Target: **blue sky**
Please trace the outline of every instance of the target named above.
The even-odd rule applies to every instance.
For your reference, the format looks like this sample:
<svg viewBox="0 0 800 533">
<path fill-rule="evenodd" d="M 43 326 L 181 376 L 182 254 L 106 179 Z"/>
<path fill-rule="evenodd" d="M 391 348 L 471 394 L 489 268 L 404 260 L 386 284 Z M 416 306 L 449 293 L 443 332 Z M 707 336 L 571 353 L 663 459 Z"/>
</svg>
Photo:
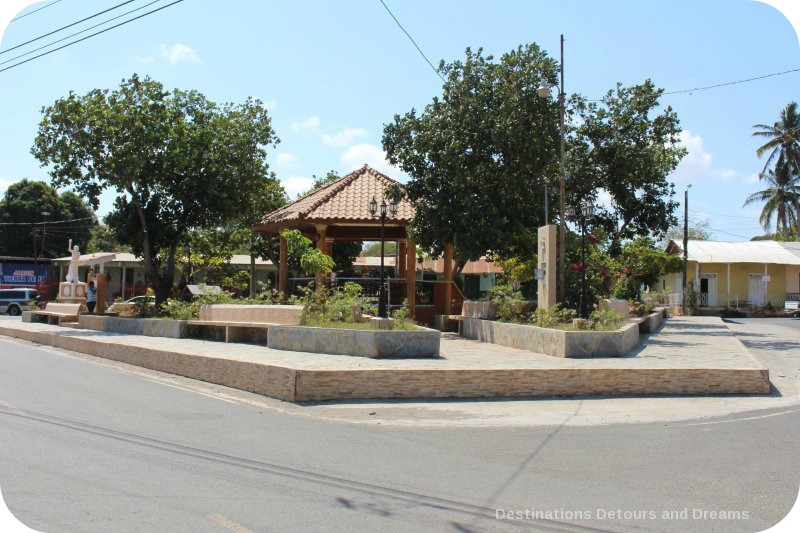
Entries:
<svg viewBox="0 0 800 533">
<path fill-rule="evenodd" d="M 422 108 L 441 92 L 441 81 L 394 22 L 379 0 L 299 1 L 245 1 L 187 0 L 63 50 L 0 73 L 0 192 L 21 178 L 49 179 L 29 152 L 41 117 L 40 109 L 72 91 L 83 94 L 94 88 L 115 88 L 133 73 L 150 76 L 170 88 L 197 89 L 213 100 L 239 102 L 252 95 L 269 107 L 281 144 L 270 150 L 269 163 L 292 197 L 308 188 L 312 175 L 323 176 L 329 169 L 344 174 L 367 163 L 404 182 L 407 177 L 386 164 L 380 144 L 382 128 L 396 114 Z M 752 0 L 592 1 L 383 0 L 433 63 L 463 58 L 465 47 L 480 48 L 497 56 L 523 43 L 536 42 L 557 58 L 560 33 L 565 35 L 566 90 L 597 99 L 618 82 L 635 85 L 648 77 L 669 93 L 800 68 L 799 38 L 788 19 L 772 6 Z M 764 163 L 754 155 L 760 141 L 751 135 L 755 123 L 773 123 L 787 102 L 800 99 L 800 72 L 715 89 L 663 96 L 662 104 L 672 106 L 679 114 L 689 154 L 671 177 L 681 202 L 686 185 L 690 183 L 690 220 L 708 220 L 716 240 L 746 240 L 762 232 L 758 225 L 759 205 L 741 207 L 746 196 L 762 187 L 756 178 Z M 63 0 L 4 26 L 7 20 L 51 3 L 4 0 L 0 10 L 0 62 L 29 49 L 1 51 L 124 1 Z M 36 42 L 40 45 L 152 1 L 137 0 L 92 21 Z M 106 196 L 99 214 L 106 214 L 112 203 Z M 173 1 L 159 0 L 139 15 Z"/>
</svg>

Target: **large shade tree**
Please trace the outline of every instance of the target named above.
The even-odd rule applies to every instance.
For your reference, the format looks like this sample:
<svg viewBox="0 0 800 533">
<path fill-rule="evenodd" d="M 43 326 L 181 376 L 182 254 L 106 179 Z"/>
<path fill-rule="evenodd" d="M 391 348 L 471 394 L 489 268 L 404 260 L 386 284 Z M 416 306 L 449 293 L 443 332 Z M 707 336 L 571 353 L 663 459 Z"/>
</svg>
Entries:
<svg viewBox="0 0 800 533">
<path fill-rule="evenodd" d="M 420 113 L 413 109 L 404 115 L 398 115 L 384 128 L 383 145 L 389 161 L 411 175 L 405 192 L 416 208 L 411 230 L 417 244 L 438 256 L 446 244 L 453 244 L 457 271 L 469 260 L 477 260 L 489 250 L 506 251 L 514 247 L 529 229 L 539 226 L 545 215 L 541 206 L 548 174 L 545 170 L 556 161 L 558 145 L 558 106 L 556 100 L 537 97 L 537 89 L 543 81 L 556 83 L 557 63 L 535 44 L 530 44 L 504 54 L 498 59 L 467 49 L 465 60 L 440 64 L 439 71 L 446 79 L 441 97 L 437 97 Z"/>
<path fill-rule="evenodd" d="M 113 211 L 105 221 L 122 242 L 131 246 L 134 253 L 142 256 L 146 273 L 155 290 L 157 302 L 167 297 L 174 282 L 176 257 L 192 229 L 217 228 L 239 218 L 242 207 L 254 204 L 257 197 L 280 190 L 266 163 L 266 148 L 278 142 L 266 109 L 259 100 L 248 99 L 243 103 L 218 105 L 196 91 L 166 90 L 159 82 L 134 75 L 114 91 L 96 89 L 82 96 L 72 93 L 44 109 L 32 154 L 49 170 L 54 186 L 72 188 L 97 208 L 101 192 L 109 189 L 117 193 Z"/>
<path fill-rule="evenodd" d="M 93 230 L 97 225 L 97 220 L 91 207 L 74 193 L 67 191 L 60 193 L 45 182 L 24 179 L 9 186 L 0 202 L 0 255 L 26 257 L 41 257 L 54 258 L 68 255 L 67 249 L 69 238 L 83 251 L 87 251 L 93 238 Z"/>
<path fill-rule="evenodd" d="M 619 84 L 598 102 L 589 102 L 581 98 L 573 98 L 576 115 L 568 145 L 568 157 L 567 204 L 577 205 L 586 200 L 598 202 L 602 193 L 606 201 L 592 221 L 592 226 L 601 226 L 612 239 L 608 249 L 612 256 L 620 255 L 622 242 L 641 236 L 662 237 L 677 222 L 674 216 L 678 204 L 674 199 L 674 186 L 667 179 L 687 151 L 679 142 L 680 127 L 677 115 L 671 107 L 660 108 L 659 99 L 664 90 L 656 88 L 650 79 L 641 84 L 628 87 Z"/>
</svg>

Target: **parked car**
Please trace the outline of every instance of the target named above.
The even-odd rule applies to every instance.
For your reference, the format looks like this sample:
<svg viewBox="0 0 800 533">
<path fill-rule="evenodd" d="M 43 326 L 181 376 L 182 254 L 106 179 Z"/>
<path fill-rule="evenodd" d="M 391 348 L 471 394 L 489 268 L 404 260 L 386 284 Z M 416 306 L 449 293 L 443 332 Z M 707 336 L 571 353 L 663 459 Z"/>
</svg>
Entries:
<svg viewBox="0 0 800 533">
<path fill-rule="evenodd" d="M 41 298 L 37 290 L 28 288 L 15 288 L 11 289 L 0 289 L 0 313 L 7 313 L 12 316 L 19 316 L 23 310 L 29 310 L 29 302 L 34 301 L 38 302 Z"/>
<path fill-rule="evenodd" d="M 141 295 L 130 298 L 123 302 L 116 302 L 107 309 L 107 312 L 112 313 L 126 311 L 132 309 L 134 305 L 147 303 L 146 304 L 155 305 L 155 296 Z"/>
</svg>

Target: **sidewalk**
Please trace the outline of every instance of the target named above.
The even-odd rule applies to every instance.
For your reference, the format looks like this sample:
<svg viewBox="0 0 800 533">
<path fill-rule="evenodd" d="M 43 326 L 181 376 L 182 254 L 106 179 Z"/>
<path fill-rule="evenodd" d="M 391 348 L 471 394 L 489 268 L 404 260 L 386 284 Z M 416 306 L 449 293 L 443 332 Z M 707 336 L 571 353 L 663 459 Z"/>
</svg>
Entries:
<svg viewBox="0 0 800 533">
<path fill-rule="evenodd" d="M 624 358 L 564 359 L 460 338 L 446 333 L 442 339 L 441 358 L 432 360 L 382 360 L 336 355 L 314 354 L 275 350 L 260 346 L 115 334 L 6 320 L 0 321 L 0 334 L 80 352 L 294 402 L 301 402 L 348 399 L 366 401 L 375 398 L 397 398 L 409 403 L 414 398 L 500 398 L 516 397 L 681 395 L 692 394 L 767 394 L 769 390 L 768 372 L 748 352 L 719 319 L 711 317 L 674 317 L 657 333 L 643 337 L 641 346 Z"/>
</svg>

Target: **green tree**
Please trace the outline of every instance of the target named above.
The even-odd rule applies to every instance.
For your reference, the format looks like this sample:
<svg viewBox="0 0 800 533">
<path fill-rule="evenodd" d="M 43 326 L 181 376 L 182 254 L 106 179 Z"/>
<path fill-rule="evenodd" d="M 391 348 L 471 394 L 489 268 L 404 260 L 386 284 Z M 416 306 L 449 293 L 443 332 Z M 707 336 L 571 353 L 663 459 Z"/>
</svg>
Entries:
<svg viewBox="0 0 800 533">
<path fill-rule="evenodd" d="M 311 240 L 301 234 L 299 230 L 287 230 L 281 233 L 287 243 L 288 254 L 299 263 L 301 267 L 306 274 L 312 274 L 316 276 L 323 276 L 331 273 L 335 264 L 332 258 L 322 252 L 314 246 Z"/>
<path fill-rule="evenodd" d="M 0 202 L 0 255 L 27 257 L 38 256 L 52 258 L 68 255 L 67 248 L 69 238 L 85 253 L 92 236 L 92 232 L 98 222 L 92 210 L 80 197 L 69 191 L 59 194 L 57 190 L 44 182 L 24 179 L 9 186 Z"/>
<path fill-rule="evenodd" d="M 580 98 L 573 99 L 577 116 L 569 142 L 567 166 L 569 174 L 567 185 L 567 205 L 577 205 L 586 198 L 595 202 L 602 190 L 611 198 L 611 207 L 599 211 L 591 222 L 593 227 L 601 226 L 611 237 L 609 252 L 612 256 L 619 255 L 621 242 L 639 236 L 662 236 L 676 221 L 673 213 L 679 205 L 673 199 L 675 186 L 666 179 L 687 152 L 679 143 L 679 121 L 676 113 L 669 106 L 657 113 L 663 89 L 657 89 L 649 79 L 642 84 L 625 88 L 620 84 L 604 96 L 600 102 L 588 102 Z"/>
<path fill-rule="evenodd" d="M 540 207 L 548 178 L 547 168 L 555 162 L 559 141 L 557 101 L 537 97 L 536 90 L 543 81 L 556 83 L 557 63 L 534 43 L 502 55 L 498 60 L 467 48 L 465 60 L 439 64 L 439 71 L 446 79 L 441 97 L 437 97 L 419 114 L 413 109 L 385 126 L 382 140 L 389 162 L 398 166 L 411 177 L 405 192 L 417 209 L 410 232 L 418 245 L 440 257 L 446 244 L 453 244 L 457 274 L 468 260 L 477 260 L 488 251 L 505 252 L 519 244 L 521 235 L 541 224 L 544 214 Z"/>
<path fill-rule="evenodd" d="M 688 225 L 688 238 L 692 240 L 710 240 L 712 235 L 710 226 L 708 221 L 701 220 Z M 682 243 L 684 234 L 684 229 L 682 225 L 672 225 L 667 231 L 663 240 L 664 243 L 669 240 Z"/>
<path fill-rule="evenodd" d="M 758 124 L 752 126 L 757 130 L 751 135 L 767 139 L 765 143 L 756 150 L 759 159 L 768 153 L 762 173 L 766 173 L 769 166 L 774 163 L 776 167 L 784 165 L 788 165 L 790 174 L 796 177 L 800 174 L 800 114 L 798 114 L 798 104 L 792 101 L 781 110 L 780 119 L 772 125 Z"/>
<path fill-rule="evenodd" d="M 776 234 L 783 234 L 784 238 L 788 238 L 792 225 L 796 228 L 797 220 L 797 213 L 795 209 L 800 199 L 800 186 L 796 177 L 790 174 L 789 164 L 780 164 L 773 170 L 769 170 L 760 174 L 761 180 L 767 182 L 768 188 L 749 195 L 745 201 L 743 206 L 764 202 L 759 221 L 764 229 L 768 231 L 774 218 Z"/>
<path fill-rule="evenodd" d="M 134 253 L 142 256 L 146 272 L 154 287 L 157 301 L 164 302 L 173 284 L 178 250 L 186 243 L 190 230 L 223 226 L 240 216 L 242 205 L 249 206 L 259 194 L 276 189 L 274 176 L 267 171 L 266 147 L 278 143 L 266 110 L 260 101 L 249 99 L 241 104 L 215 104 L 196 91 L 165 90 L 161 83 L 134 75 L 114 91 L 95 89 L 83 96 L 71 93 L 45 109 L 32 152 L 49 171 L 55 186 L 72 188 L 97 208 L 101 192 L 109 188 L 117 193 L 113 212 L 105 219 L 120 241 L 131 246 Z"/>
<path fill-rule="evenodd" d="M 119 242 L 114 235 L 109 227 L 104 224 L 99 224 L 92 228 L 91 238 L 86 248 L 86 253 L 119 252 L 131 253 L 130 247 Z"/>
<path fill-rule="evenodd" d="M 381 243 L 379 242 L 372 242 L 361 250 L 359 255 L 362 257 L 379 257 L 381 252 Z M 385 255 L 390 256 L 395 254 L 397 249 L 396 242 L 392 241 L 384 241 L 384 251 Z"/>
</svg>

